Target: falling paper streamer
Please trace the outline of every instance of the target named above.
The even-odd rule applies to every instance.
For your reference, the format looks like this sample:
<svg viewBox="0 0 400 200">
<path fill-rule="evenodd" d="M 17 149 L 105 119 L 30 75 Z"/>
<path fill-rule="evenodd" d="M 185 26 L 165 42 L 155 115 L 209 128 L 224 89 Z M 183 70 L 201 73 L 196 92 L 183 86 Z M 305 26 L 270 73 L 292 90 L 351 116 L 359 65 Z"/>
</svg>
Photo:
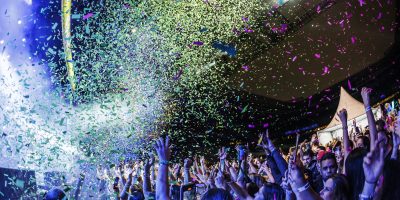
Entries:
<svg viewBox="0 0 400 200">
<path fill-rule="evenodd" d="M 83 20 L 87 20 L 88 19 L 94 15 L 93 13 L 89 13 L 83 16 Z"/>
<path fill-rule="evenodd" d="M 348 80 L 348 86 L 349 90 L 352 90 L 352 86 L 350 80 Z"/>
<path fill-rule="evenodd" d="M 324 66 L 324 71 L 322 75 L 325 75 L 329 73 L 329 68 L 326 66 Z"/>
</svg>

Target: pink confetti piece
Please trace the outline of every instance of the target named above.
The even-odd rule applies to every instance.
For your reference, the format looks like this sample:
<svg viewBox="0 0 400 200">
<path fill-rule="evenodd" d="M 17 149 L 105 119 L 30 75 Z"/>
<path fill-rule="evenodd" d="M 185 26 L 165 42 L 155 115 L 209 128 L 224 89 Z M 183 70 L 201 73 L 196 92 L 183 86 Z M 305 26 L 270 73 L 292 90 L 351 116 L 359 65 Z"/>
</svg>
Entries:
<svg viewBox="0 0 400 200">
<path fill-rule="evenodd" d="M 326 66 L 324 66 L 324 70 L 323 74 L 320 75 L 325 75 L 329 73 L 330 73 L 329 68 Z"/>
<path fill-rule="evenodd" d="M 327 101 L 331 101 L 331 98 L 327 97 L 325 97 L 329 100 Z"/>
<path fill-rule="evenodd" d="M 382 13 L 380 11 L 378 15 L 376 18 L 378 20 L 380 20 L 382 17 Z"/>
<path fill-rule="evenodd" d="M 253 124 L 248 124 L 248 128 L 255 128 L 255 125 Z"/>
<path fill-rule="evenodd" d="M 351 19 L 352 15 L 352 13 L 347 13 L 346 11 L 345 15 L 346 13 L 346 18 L 349 19 Z"/>
<path fill-rule="evenodd" d="M 297 60 L 297 56 L 295 56 L 292 58 L 292 62 L 295 62 Z"/>
<path fill-rule="evenodd" d="M 359 3 L 361 7 L 364 5 L 366 5 L 366 2 L 363 0 L 359 0 Z"/>
<path fill-rule="evenodd" d="M 319 4 L 317 7 L 316 13 L 317 11 L 318 15 L 321 11 L 321 8 Z"/>
<path fill-rule="evenodd" d="M 356 37 L 354 36 L 352 36 L 351 39 L 352 44 L 355 44 L 356 40 Z"/>
<path fill-rule="evenodd" d="M 348 86 L 349 90 L 352 90 L 352 86 L 350 80 L 348 80 Z"/>
<path fill-rule="evenodd" d="M 249 66 L 242 66 L 242 69 L 245 71 L 249 71 Z"/>
<path fill-rule="evenodd" d="M 315 58 L 319 59 L 320 58 L 320 54 L 314 54 Z"/>
<path fill-rule="evenodd" d="M 89 13 L 83 16 L 83 20 L 86 20 L 94 15 L 93 13 Z"/>
<path fill-rule="evenodd" d="M 249 21 L 249 18 L 248 17 L 244 17 L 243 15 L 242 20 L 242 21 L 247 22 Z"/>
<path fill-rule="evenodd" d="M 263 128 L 268 128 L 269 127 L 269 123 L 264 123 L 263 126 Z"/>
</svg>

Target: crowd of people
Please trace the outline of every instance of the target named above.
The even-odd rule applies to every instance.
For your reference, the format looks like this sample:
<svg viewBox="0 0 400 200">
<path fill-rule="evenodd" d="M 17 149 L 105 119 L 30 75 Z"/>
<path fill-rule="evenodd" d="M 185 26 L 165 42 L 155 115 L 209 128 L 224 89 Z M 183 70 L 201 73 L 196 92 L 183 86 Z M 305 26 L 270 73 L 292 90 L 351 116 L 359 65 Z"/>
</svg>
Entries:
<svg viewBox="0 0 400 200">
<path fill-rule="evenodd" d="M 115 168 L 115 174 L 104 173 L 102 169 L 98 170 L 98 179 L 104 181 L 105 188 L 109 188 L 113 193 L 112 199 L 121 200 L 158 199 L 162 200 L 175 199 L 229 200 L 237 199 L 246 200 L 280 200 L 285 199 L 314 200 L 320 199 L 329 200 L 369 200 L 376 199 L 393 200 L 400 199 L 400 162 L 398 156 L 400 141 L 400 120 L 392 115 L 383 115 L 382 119 L 376 120 L 371 109 L 370 98 L 371 89 L 363 88 L 361 93 L 368 122 L 368 130 L 361 131 L 353 121 L 353 134 L 349 134 L 347 112 L 344 108 L 336 114 L 342 123 L 343 139 L 335 140 L 324 146 L 319 143 L 317 135 L 312 135 L 311 139 L 299 142 L 284 155 L 269 137 L 268 130 L 260 135 L 259 146 L 265 151 L 261 154 L 251 153 L 247 145 L 240 145 L 236 147 L 237 156 L 228 155 L 229 148 L 222 147 L 218 153 L 220 161 L 214 163 L 203 157 L 186 158 L 182 164 L 171 163 L 171 141 L 168 136 L 159 138 L 154 145 L 157 155 L 146 160 L 123 163 Z M 64 192 L 58 189 L 53 189 L 46 194 L 45 199 L 61 199 L 66 196 Z M 232 157 L 236 159 L 227 159 Z"/>
</svg>

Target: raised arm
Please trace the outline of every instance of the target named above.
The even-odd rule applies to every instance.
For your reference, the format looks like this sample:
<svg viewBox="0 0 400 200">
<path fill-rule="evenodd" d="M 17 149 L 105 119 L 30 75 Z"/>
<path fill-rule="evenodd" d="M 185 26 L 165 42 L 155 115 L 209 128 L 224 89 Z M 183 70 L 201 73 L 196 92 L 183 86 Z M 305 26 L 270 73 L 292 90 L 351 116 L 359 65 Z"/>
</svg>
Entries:
<svg viewBox="0 0 400 200">
<path fill-rule="evenodd" d="M 146 160 L 144 164 L 143 181 L 143 192 L 145 196 L 148 196 L 151 191 L 151 184 L 150 175 L 150 171 L 154 163 L 154 156 L 153 156 L 148 160 Z"/>
<path fill-rule="evenodd" d="M 372 151 L 375 147 L 374 145 L 377 139 L 377 131 L 376 127 L 375 120 L 370 103 L 370 94 L 372 90 L 372 89 L 363 87 L 365 88 L 362 88 L 361 94 L 363 101 L 367 117 L 368 121 L 370 138 L 370 147 Z"/>
<path fill-rule="evenodd" d="M 126 169 L 125 171 L 127 175 L 128 173 L 128 179 L 126 181 L 122 191 L 121 191 L 120 195 L 120 199 L 123 200 L 127 200 L 129 196 L 128 193 L 130 186 L 131 188 L 132 180 L 132 176 L 133 170 L 131 169 Z"/>
<path fill-rule="evenodd" d="M 397 160 L 398 158 L 398 152 L 400 144 L 400 117 L 394 124 L 392 139 L 393 139 L 393 146 L 391 158 L 393 160 Z"/>
<path fill-rule="evenodd" d="M 290 185 L 297 198 L 295 199 L 300 200 L 322 200 L 322 198 L 311 188 L 310 184 L 306 181 L 304 176 L 303 169 L 300 159 L 296 159 L 296 164 L 294 161 L 294 156 L 292 156 L 289 162 L 290 162 L 289 169 L 289 175 L 288 173 Z"/>
<path fill-rule="evenodd" d="M 258 171 L 256 167 L 253 163 L 253 157 L 250 153 L 250 155 L 248 159 L 249 172 L 250 174 L 253 173 L 257 173 Z"/>
<path fill-rule="evenodd" d="M 74 199 L 77 200 L 79 199 L 80 194 L 82 187 L 83 182 L 85 178 L 85 175 L 82 173 L 81 173 L 77 183 L 77 187 L 74 194 Z"/>
<path fill-rule="evenodd" d="M 379 178 L 382 174 L 383 173 L 384 161 L 385 154 L 383 145 L 378 144 L 382 141 L 377 141 L 373 144 L 374 148 L 371 148 L 370 152 L 364 157 L 363 164 L 363 168 L 365 176 L 365 180 L 363 190 L 361 194 L 360 195 L 360 199 L 372 199 L 374 196 L 375 188 L 377 184 Z"/>
<path fill-rule="evenodd" d="M 220 171 L 224 172 L 225 170 L 225 163 L 227 155 L 227 149 L 224 147 L 222 147 L 219 151 L 220 164 L 219 169 Z"/>
<path fill-rule="evenodd" d="M 229 181 L 231 182 L 227 182 L 228 185 L 233 192 L 234 190 L 234 193 L 240 198 L 238 199 L 245 200 L 253 200 L 246 190 L 241 187 L 236 183 L 233 181 Z"/>
<path fill-rule="evenodd" d="M 246 189 L 246 184 L 245 179 L 247 175 L 246 172 L 245 168 L 246 160 L 242 160 L 240 164 L 239 175 L 238 173 L 237 181 L 238 185 L 242 187 L 244 189 Z"/>
<path fill-rule="evenodd" d="M 268 144 L 268 148 L 271 153 L 273 158 L 276 163 L 282 177 L 285 173 L 288 168 L 288 165 L 286 161 L 282 156 L 277 148 L 275 148 L 274 144 L 272 142 L 269 137 L 267 138 Z"/>
<path fill-rule="evenodd" d="M 205 160 L 204 156 L 201 156 L 200 158 L 200 162 L 202 174 L 204 177 L 207 171 L 206 164 L 205 165 Z"/>
<path fill-rule="evenodd" d="M 190 169 L 193 163 L 191 159 L 190 158 L 186 158 L 184 161 L 184 183 L 185 185 L 189 183 L 190 181 Z"/>
<path fill-rule="evenodd" d="M 168 171 L 168 165 L 170 161 L 170 148 L 169 139 L 168 135 L 164 141 L 163 137 L 156 141 L 155 147 L 157 154 L 159 158 L 159 165 L 157 178 L 156 185 L 156 199 L 164 200 L 168 200 L 170 199 L 169 194 Z"/>
<path fill-rule="evenodd" d="M 345 109 L 341 109 L 337 114 L 340 119 L 340 120 L 342 124 L 343 135 L 344 151 L 344 159 L 346 159 L 350 152 L 351 151 L 350 146 L 350 141 L 348 133 L 347 118 L 347 110 Z"/>
</svg>

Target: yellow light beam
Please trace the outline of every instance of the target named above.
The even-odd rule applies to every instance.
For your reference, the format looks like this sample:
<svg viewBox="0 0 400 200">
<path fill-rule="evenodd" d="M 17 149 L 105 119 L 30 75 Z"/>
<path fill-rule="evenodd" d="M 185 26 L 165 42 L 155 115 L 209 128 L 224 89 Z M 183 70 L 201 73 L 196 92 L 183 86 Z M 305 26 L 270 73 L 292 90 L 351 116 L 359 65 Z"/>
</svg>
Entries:
<svg viewBox="0 0 400 200">
<path fill-rule="evenodd" d="M 72 55 L 72 48 L 71 27 L 71 14 L 72 0 L 62 0 L 62 30 L 63 44 L 65 56 L 67 71 L 68 75 L 68 79 L 70 83 L 73 92 L 76 88 L 73 60 Z"/>
</svg>

